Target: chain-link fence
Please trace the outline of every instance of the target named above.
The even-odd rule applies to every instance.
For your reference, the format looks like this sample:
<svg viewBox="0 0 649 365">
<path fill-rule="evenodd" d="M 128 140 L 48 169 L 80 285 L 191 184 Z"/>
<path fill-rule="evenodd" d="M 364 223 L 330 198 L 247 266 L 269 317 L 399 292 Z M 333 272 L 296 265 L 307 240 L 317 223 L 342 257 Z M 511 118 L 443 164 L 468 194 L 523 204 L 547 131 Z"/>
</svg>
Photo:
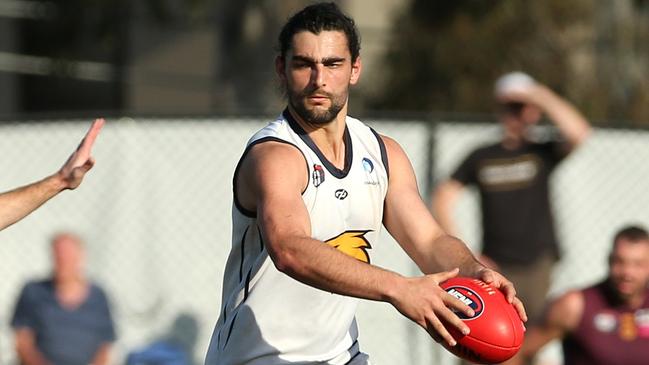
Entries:
<svg viewBox="0 0 649 365">
<path fill-rule="evenodd" d="M 185 327 L 187 338 L 194 338 L 194 361 L 201 364 L 219 310 L 222 273 L 230 245 L 231 179 L 234 168 L 249 136 L 264 124 L 263 120 L 229 119 L 110 119 L 94 147 L 97 165 L 77 191 L 64 193 L 24 220 L 0 233 L 0 276 L 0 364 L 15 364 L 15 359 L 9 323 L 18 293 L 26 280 L 46 276 L 50 268 L 49 239 L 54 232 L 67 229 L 81 234 L 87 245 L 89 275 L 106 288 L 110 297 L 119 337 L 113 356 L 115 364 L 121 364 L 127 353 L 168 334 L 175 319 L 182 315 L 193 318 L 198 327 Z M 643 183 L 649 175 L 649 132 L 598 129 L 587 143 L 561 165 L 553 178 L 553 198 L 564 257 L 556 273 L 552 293 L 592 282 L 605 274 L 607 253 L 613 232 L 627 222 L 649 223 L 649 194 Z M 446 177 L 473 147 L 498 138 L 498 128 L 492 124 L 440 123 L 433 125 L 426 121 L 394 121 L 372 122 L 376 129 L 400 142 L 413 162 L 425 200 L 432 186 Z M 58 168 L 86 130 L 89 121 L 12 122 L 1 126 L 0 191 L 25 184 Z M 358 314 L 362 349 L 370 354 L 375 364 L 452 364 L 455 360 L 430 339 L 424 331 L 408 321 L 386 303 L 362 302 Z M 416 274 L 418 270 L 385 232 L 384 239 L 374 250 L 374 263 L 408 275 Z M 461 198 L 457 213 L 463 236 L 473 249 L 478 249 L 480 233 L 476 195 L 469 192 Z"/>
</svg>

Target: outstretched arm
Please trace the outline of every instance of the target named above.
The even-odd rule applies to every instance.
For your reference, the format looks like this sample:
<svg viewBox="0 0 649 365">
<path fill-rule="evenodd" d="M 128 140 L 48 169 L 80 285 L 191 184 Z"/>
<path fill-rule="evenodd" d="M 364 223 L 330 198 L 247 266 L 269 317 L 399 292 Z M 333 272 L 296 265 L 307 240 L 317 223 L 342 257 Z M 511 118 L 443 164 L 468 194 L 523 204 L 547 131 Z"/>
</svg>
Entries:
<svg viewBox="0 0 649 365">
<path fill-rule="evenodd" d="M 527 332 L 521 349 L 516 356 L 502 364 L 511 365 L 519 365 L 524 363 L 533 358 L 540 349 L 552 340 L 561 339 L 578 327 L 583 315 L 584 301 L 583 294 L 578 291 L 572 291 L 560 297 L 549 304 L 543 322 L 536 326 L 531 327 Z"/>
<path fill-rule="evenodd" d="M 434 192 L 431 204 L 432 210 L 439 224 L 444 231 L 451 235 L 457 236 L 458 233 L 453 215 L 457 200 L 462 192 L 464 185 L 458 181 L 453 179 L 449 179 L 438 186 Z"/>
<path fill-rule="evenodd" d="M 522 303 L 515 297 L 515 290 L 511 282 L 495 271 L 489 269 L 480 263 L 461 240 L 447 234 L 437 223 L 420 197 L 413 169 L 405 153 L 395 141 L 387 137 L 382 137 L 385 143 L 388 154 L 388 160 L 390 164 L 390 182 L 385 203 L 384 224 L 388 230 L 425 274 L 429 274 L 459 268 L 459 275 L 478 278 L 487 282 L 502 290 L 510 302 L 514 304 L 523 320 L 527 320 Z"/>
<path fill-rule="evenodd" d="M 438 186 L 434 192 L 432 199 L 431 205 L 434 217 L 444 231 L 451 235 L 456 236 L 459 234 L 455 223 L 454 212 L 457 200 L 462 192 L 464 186 L 460 181 L 453 179 L 449 179 Z M 484 265 L 492 269 L 497 270 L 499 269 L 497 263 L 487 256 L 483 254 L 479 256 L 479 261 Z"/>
<path fill-rule="evenodd" d="M 97 119 L 93 123 L 84 138 L 62 167 L 56 173 L 41 180 L 0 194 L 0 230 L 9 226 L 23 218 L 63 190 L 74 189 L 79 186 L 85 175 L 94 165 L 94 160 L 90 155 L 92 147 L 104 123 L 104 119 Z"/>
<path fill-rule="evenodd" d="M 449 270 L 458 267 L 462 276 L 473 276 L 484 267 L 475 258 L 465 244 L 458 239 L 446 233 L 433 217 L 421 199 L 418 188 L 414 171 L 407 156 L 397 142 L 388 137 L 382 136 L 386 147 L 390 166 L 390 181 L 385 204 L 384 223 L 389 232 L 399 243 L 424 273 L 430 273 Z"/>
</svg>

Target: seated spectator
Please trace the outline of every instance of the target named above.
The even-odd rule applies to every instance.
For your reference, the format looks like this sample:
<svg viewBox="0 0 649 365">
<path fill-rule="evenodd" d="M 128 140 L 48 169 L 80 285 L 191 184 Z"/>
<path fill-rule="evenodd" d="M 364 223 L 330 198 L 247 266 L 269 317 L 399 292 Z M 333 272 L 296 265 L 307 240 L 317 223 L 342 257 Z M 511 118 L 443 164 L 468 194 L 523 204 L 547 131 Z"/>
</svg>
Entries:
<svg viewBox="0 0 649 365">
<path fill-rule="evenodd" d="M 20 294 L 11 323 L 14 330 L 17 355 L 21 365 L 108 365 L 111 344 L 115 339 L 114 327 L 105 293 L 100 287 L 87 279 L 83 271 L 84 259 L 84 249 L 81 239 L 72 233 L 61 233 L 54 236 L 52 241 L 53 269 L 52 277 L 42 280 L 27 283 Z"/>
<path fill-rule="evenodd" d="M 539 349 L 550 341 L 557 339 L 562 341 L 564 363 L 572 365 L 646 365 L 649 361 L 649 235 L 645 229 L 633 225 L 619 231 L 614 238 L 612 250 L 609 257 L 609 274 L 603 281 L 587 288 L 568 292 L 550 303 L 544 319 L 538 326 L 531 326 L 527 333 L 520 353 L 506 364 L 516 365 L 533 357 Z"/>
</svg>

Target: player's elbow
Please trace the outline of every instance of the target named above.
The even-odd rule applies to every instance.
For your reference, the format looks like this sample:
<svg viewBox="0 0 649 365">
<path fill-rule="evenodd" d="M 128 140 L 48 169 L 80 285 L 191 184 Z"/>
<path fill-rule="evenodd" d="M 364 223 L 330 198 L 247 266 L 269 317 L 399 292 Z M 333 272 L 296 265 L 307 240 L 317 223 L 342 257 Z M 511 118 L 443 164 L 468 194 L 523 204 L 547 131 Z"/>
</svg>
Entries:
<svg viewBox="0 0 649 365">
<path fill-rule="evenodd" d="M 268 250 L 272 261 L 275 266 L 277 270 L 290 276 L 294 274 L 299 271 L 299 261 L 296 257 L 289 249 L 283 248 L 274 248 Z"/>
<path fill-rule="evenodd" d="M 290 276 L 291 274 L 295 272 L 293 260 L 291 260 L 291 258 L 286 255 L 281 255 L 274 257 L 272 261 L 277 269 L 277 270 Z"/>
<path fill-rule="evenodd" d="M 592 128 L 587 123 L 578 135 L 577 140 L 577 145 L 581 145 L 582 144 L 588 140 L 592 134 Z"/>
<path fill-rule="evenodd" d="M 576 127 L 566 138 L 569 145 L 570 151 L 572 151 L 579 147 L 587 141 L 593 133 L 592 128 L 588 122 L 584 120 L 582 124 Z"/>
</svg>

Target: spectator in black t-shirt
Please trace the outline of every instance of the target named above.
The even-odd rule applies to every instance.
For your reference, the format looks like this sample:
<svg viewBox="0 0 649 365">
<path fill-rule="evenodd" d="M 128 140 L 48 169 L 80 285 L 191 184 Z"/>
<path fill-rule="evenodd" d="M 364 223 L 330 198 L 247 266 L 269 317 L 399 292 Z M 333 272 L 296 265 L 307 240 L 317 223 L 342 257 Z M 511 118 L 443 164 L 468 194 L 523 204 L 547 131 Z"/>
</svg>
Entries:
<svg viewBox="0 0 649 365">
<path fill-rule="evenodd" d="M 440 223 L 449 234 L 458 234 L 453 216 L 456 199 L 466 185 L 475 185 L 480 192 L 483 232 L 482 262 L 501 272 L 513 281 L 520 297 L 525 304 L 531 321 L 540 316 L 547 292 L 552 268 L 558 257 L 558 245 L 553 222 L 549 196 L 549 177 L 554 168 L 572 151 L 586 140 L 590 133 L 590 127 L 587 121 L 575 107 L 548 88 L 520 71 L 503 75 L 495 84 L 495 95 L 498 108 L 497 115 L 503 129 L 502 141 L 473 151 L 461 164 L 448 181 L 439 185 L 433 196 L 433 209 Z M 561 134 L 563 140 L 540 143 L 531 140 L 528 135 L 529 128 L 537 123 L 544 113 Z"/>
</svg>

